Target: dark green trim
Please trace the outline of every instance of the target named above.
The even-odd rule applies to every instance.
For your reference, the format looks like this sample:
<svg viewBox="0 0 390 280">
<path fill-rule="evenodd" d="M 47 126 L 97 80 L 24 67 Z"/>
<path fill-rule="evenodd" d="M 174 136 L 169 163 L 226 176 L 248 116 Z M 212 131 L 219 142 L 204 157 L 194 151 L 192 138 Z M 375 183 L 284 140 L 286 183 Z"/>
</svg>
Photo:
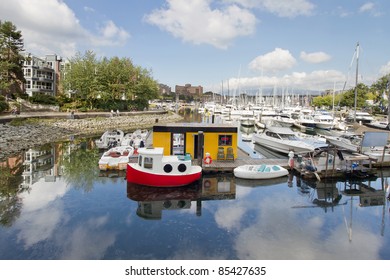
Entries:
<svg viewBox="0 0 390 280">
<path fill-rule="evenodd" d="M 223 133 L 237 133 L 238 131 L 237 127 L 234 126 L 212 125 L 196 124 L 192 123 L 184 124 L 185 123 L 178 125 L 159 125 L 153 126 L 153 132 L 162 132 L 179 133 L 196 132 L 196 133 L 200 131 L 206 132 Z"/>
</svg>

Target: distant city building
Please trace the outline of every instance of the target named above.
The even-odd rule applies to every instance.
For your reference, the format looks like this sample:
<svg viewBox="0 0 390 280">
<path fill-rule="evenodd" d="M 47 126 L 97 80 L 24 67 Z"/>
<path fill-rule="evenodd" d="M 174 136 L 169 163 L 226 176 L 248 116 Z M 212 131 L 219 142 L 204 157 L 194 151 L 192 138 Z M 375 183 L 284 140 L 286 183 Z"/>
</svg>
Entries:
<svg viewBox="0 0 390 280">
<path fill-rule="evenodd" d="M 44 94 L 54 96 L 57 94 L 58 88 L 58 84 L 60 77 L 60 66 L 62 59 L 61 57 L 54 54 L 52 55 L 47 55 L 43 58 L 31 55 L 30 53 L 25 55 L 25 59 L 23 67 L 24 76 L 26 80 L 24 87 L 26 93 L 30 96 L 37 94 Z"/>
<path fill-rule="evenodd" d="M 159 84 L 159 95 L 170 95 L 171 93 L 171 87 L 168 86 L 164 84 Z"/>
<path fill-rule="evenodd" d="M 201 86 L 193 86 L 190 84 L 183 85 L 185 86 L 176 85 L 175 88 L 176 95 L 182 95 L 196 97 L 201 97 L 203 94 L 203 87 Z"/>
</svg>

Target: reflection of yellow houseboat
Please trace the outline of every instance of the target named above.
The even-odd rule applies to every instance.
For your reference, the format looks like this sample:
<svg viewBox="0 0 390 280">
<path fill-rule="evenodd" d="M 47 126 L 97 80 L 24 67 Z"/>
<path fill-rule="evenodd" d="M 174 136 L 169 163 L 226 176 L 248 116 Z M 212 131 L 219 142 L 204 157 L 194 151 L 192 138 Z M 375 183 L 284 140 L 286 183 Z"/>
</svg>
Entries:
<svg viewBox="0 0 390 280">
<path fill-rule="evenodd" d="M 193 159 L 204 158 L 205 153 L 210 153 L 212 160 L 236 159 L 237 155 L 237 140 L 238 130 L 236 126 L 224 124 L 185 123 L 174 123 L 176 124 L 156 125 L 153 128 L 153 147 L 164 147 L 164 155 L 172 155 L 177 154 L 182 155 L 189 154 Z"/>
</svg>

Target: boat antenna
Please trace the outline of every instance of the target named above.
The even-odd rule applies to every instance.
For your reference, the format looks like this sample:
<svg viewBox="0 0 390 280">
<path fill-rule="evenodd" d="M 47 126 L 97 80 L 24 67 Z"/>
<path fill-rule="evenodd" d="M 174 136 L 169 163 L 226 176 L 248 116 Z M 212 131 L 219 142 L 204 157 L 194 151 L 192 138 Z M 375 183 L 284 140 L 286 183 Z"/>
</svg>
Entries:
<svg viewBox="0 0 390 280">
<path fill-rule="evenodd" d="M 359 42 L 357 42 L 356 51 L 356 78 L 355 87 L 354 108 L 354 122 L 356 122 L 356 114 L 357 100 L 357 96 L 358 78 L 358 70 L 359 52 Z"/>
</svg>

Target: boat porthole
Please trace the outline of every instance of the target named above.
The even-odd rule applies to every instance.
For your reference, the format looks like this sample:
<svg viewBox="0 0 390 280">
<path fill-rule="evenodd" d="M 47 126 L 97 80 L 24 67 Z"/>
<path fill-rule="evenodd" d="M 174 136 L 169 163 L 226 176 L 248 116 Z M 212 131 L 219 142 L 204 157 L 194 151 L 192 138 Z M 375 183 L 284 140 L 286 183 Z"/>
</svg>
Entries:
<svg viewBox="0 0 390 280">
<path fill-rule="evenodd" d="M 164 208 L 167 209 L 171 207 L 172 206 L 172 202 L 168 200 L 169 201 L 165 201 L 163 204 Z"/>
<path fill-rule="evenodd" d="M 185 164 L 179 164 L 178 169 L 179 172 L 185 172 L 187 168 Z"/>
<path fill-rule="evenodd" d="M 171 172 L 173 168 L 172 169 L 172 165 L 168 164 L 166 164 L 163 169 L 164 169 L 164 172 L 169 173 Z"/>
</svg>

